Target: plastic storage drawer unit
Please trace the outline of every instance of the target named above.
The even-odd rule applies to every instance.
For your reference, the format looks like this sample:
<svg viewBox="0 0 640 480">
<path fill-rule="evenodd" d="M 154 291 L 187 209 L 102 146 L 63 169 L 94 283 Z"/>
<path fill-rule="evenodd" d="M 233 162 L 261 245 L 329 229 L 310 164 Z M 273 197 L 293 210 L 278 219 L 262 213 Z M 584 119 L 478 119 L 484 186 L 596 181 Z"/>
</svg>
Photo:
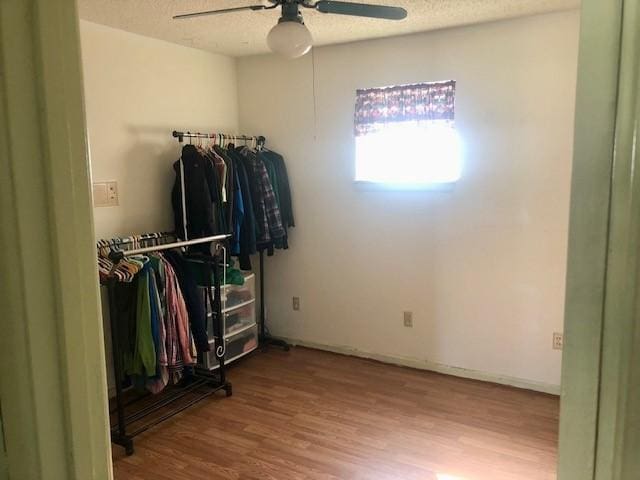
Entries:
<svg viewBox="0 0 640 480">
<path fill-rule="evenodd" d="M 238 307 L 237 307 L 230 311 L 228 311 L 224 314 L 225 320 L 226 336 L 229 337 L 249 328 L 250 327 L 256 324 L 255 300 L 252 300 L 251 303 Z"/>
<path fill-rule="evenodd" d="M 251 300 L 250 303 L 242 305 L 224 313 L 225 325 L 225 336 L 228 337 L 240 332 L 256 324 L 255 300 Z M 211 342 L 214 338 L 213 333 L 213 316 L 210 311 L 207 315 L 207 331 Z"/>
<path fill-rule="evenodd" d="M 225 341 L 226 345 L 224 358 L 226 363 L 230 363 L 254 351 L 258 346 L 258 326 L 254 324 L 253 326 L 234 335 L 227 337 Z M 220 368 L 215 355 L 215 346 L 213 341 L 210 341 L 211 350 L 202 356 L 202 366 L 210 370 Z"/>
<path fill-rule="evenodd" d="M 251 274 L 244 277 L 244 284 L 241 286 L 231 284 L 223 286 L 222 291 L 222 307 L 226 312 L 238 306 L 246 303 L 256 298 L 255 293 L 255 274 Z"/>
</svg>

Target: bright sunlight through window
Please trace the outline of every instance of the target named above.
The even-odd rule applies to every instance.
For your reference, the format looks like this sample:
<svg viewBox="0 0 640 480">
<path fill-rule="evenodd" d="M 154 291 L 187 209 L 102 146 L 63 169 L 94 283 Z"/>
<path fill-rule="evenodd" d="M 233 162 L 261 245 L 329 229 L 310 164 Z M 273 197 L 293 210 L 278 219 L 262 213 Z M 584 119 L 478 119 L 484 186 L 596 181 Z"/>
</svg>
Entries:
<svg viewBox="0 0 640 480">
<path fill-rule="evenodd" d="M 378 183 L 393 186 L 424 186 L 453 183 L 460 179 L 462 171 L 462 163 L 459 139 L 453 124 L 449 122 L 429 121 L 406 121 L 387 124 L 379 131 L 356 137 L 356 154 L 355 181 Z"/>
<path fill-rule="evenodd" d="M 354 132 L 356 141 L 355 180 L 397 188 L 422 188 L 455 183 L 461 177 L 462 167 L 460 144 L 454 125 L 456 80 L 411 84 L 357 90 L 354 115 Z"/>
</svg>

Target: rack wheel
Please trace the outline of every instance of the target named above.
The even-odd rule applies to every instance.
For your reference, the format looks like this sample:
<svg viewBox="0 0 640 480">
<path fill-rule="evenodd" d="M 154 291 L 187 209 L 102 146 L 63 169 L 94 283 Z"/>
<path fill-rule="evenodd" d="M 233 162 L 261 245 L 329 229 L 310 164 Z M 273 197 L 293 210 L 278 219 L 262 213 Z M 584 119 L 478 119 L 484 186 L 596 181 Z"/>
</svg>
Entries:
<svg viewBox="0 0 640 480">
<path fill-rule="evenodd" d="M 227 397 L 233 396 L 232 395 L 232 386 L 231 384 L 227 384 L 224 388 L 226 396 Z"/>
</svg>

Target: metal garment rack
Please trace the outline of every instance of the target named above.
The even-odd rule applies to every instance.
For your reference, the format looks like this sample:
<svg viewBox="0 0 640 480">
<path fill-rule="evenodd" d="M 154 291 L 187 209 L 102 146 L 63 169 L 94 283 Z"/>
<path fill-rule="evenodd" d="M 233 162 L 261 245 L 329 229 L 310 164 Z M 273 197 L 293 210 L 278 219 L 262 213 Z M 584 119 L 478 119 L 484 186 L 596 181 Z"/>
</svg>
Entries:
<svg viewBox="0 0 640 480">
<path fill-rule="evenodd" d="M 266 327 L 265 291 L 264 268 L 264 250 L 259 250 L 259 259 L 260 307 L 260 328 L 259 341 L 262 348 L 265 349 L 270 345 L 276 346 L 284 349 L 284 351 L 289 351 L 290 347 L 288 343 L 283 340 L 274 338 L 267 334 Z M 181 143 L 187 138 L 204 138 L 216 140 L 229 140 L 233 141 L 237 140 L 244 141 L 255 141 L 260 148 L 265 145 L 266 140 L 264 136 L 257 136 L 237 135 L 218 133 L 211 133 L 211 134 L 196 132 L 183 132 L 174 130 L 171 135 Z"/>
<path fill-rule="evenodd" d="M 250 141 L 254 141 L 259 145 L 264 145 L 265 141 L 265 136 L 257 136 L 238 135 L 219 133 L 211 133 L 189 132 L 176 131 L 174 130 L 171 135 L 181 143 L 184 141 L 184 138 L 202 138 L 216 140 L 220 142 L 233 141 L 241 141 L 245 142 Z"/>
<path fill-rule="evenodd" d="M 158 399 L 127 415 L 124 409 L 149 398 L 149 394 L 126 402 L 123 393 L 124 374 L 119 339 L 120 322 L 116 299 L 116 290 L 117 278 L 112 274 L 107 280 L 111 326 L 112 350 L 116 392 L 116 407 L 115 411 L 117 423 L 111 426 L 111 439 L 113 443 L 123 446 L 128 456 L 134 454 L 133 437 L 171 417 L 220 390 L 224 390 L 227 396 L 232 396 L 232 385 L 226 380 L 224 359 L 224 355 L 218 357 L 217 348 L 215 353 L 220 366 L 216 373 L 194 367 L 184 367 L 190 369 L 181 382 L 182 386 L 170 387 L 171 392 L 158 394 Z M 116 262 L 129 256 L 212 242 L 218 244 L 228 239 L 230 235 L 218 235 L 196 239 L 155 245 L 127 250 L 114 251 L 109 257 Z M 218 266 L 220 259 L 217 252 L 212 256 L 201 255 L 197 259 L 208 264 L 213 273 L 213 284 L 214 290 L 213 307 L 220 337 L 223 342 L 220 276 Z M 171 410 L 166 409 L 174 402 L 190 394 L 193 396 Z M 128 238 L 108 244 L 112 247 L 133 242 Z M 139 242 L 158 240 L 161 236 L 148 238 L 141 236 Z M 140 421 L 141 425 L 132 430 L 128 429 L 132 424 Z M 148 416 L 149 421 L 141 422 Z"/>
<path fill-rule="evenodd" d="M 288 343 L 284 340 L 271 337 L 266 331 L 266 326 L 265 295 L 264 266 L 264 249 L 259 251 L 259 265 L 260 273 L 259 271 L 260 294 L 260 343 L 263 349 L 266 349 L 270 345 L 276 346 L 281 348 L 285 351 L 289 351 L 290 347 Z"/>
</svg>

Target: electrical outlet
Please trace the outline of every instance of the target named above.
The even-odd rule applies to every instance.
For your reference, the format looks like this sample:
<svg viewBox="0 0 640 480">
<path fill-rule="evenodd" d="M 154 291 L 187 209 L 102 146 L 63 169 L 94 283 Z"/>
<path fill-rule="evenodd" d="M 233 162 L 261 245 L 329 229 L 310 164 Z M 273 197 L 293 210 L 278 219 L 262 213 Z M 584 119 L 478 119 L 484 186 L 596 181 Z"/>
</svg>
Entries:
<svg viewBox="0 0 640 480">
<path fill-rule="evenodd" d="M 552 346 L 554 350 L 562 350 L 563 348 L 563 333 L 555 332 L 553 334 L 553 344 Z"/>
<path fill-rule="evenodd" d="M 407 327 L 412 328 L 413 326 L 413 315 L 411 311 L 404 311 L 403 315 L 404 321 L 404 326 Z"/>
<path fill-rule="evenodd" d="M 295 295 L 292 299 L 292 307 L 294 311 L 299 311 L 300 309 L 300 297 L 295 297 Z"/>
</svg>

